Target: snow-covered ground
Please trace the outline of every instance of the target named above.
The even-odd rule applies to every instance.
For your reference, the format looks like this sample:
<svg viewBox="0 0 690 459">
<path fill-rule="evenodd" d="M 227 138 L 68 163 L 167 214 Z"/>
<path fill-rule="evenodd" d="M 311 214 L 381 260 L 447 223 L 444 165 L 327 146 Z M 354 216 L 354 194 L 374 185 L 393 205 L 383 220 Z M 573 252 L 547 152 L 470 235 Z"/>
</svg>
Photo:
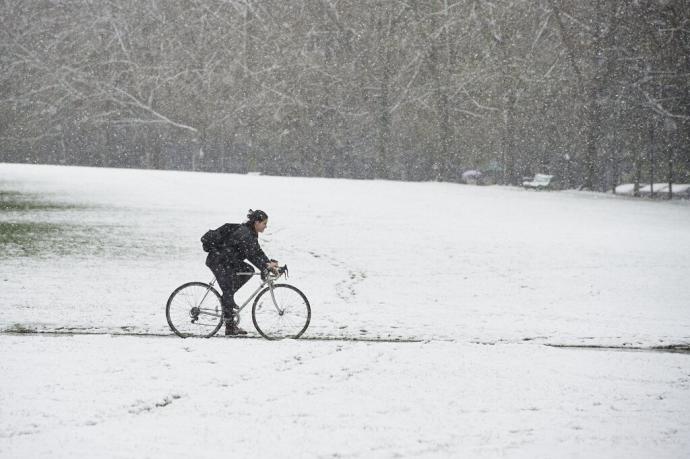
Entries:
<svg viewBox="0 0 690 459">
<path fill-rule="evenodd" d="M 0 164 L 0 197 L 6 202 L 28 202 L 25 208 L 12 204 L 0 212 L 0 269 L 0 457 L 164 457 L 236 454 L 263 457 L 689 457 L 690 447 L 690 354 L 649 351 L 659 346 L 690 345 L 690 206 L 687 201 L 653 202 L 593 193 L 528 191 L 507 187 L 473 187 L 452 184 L 338 180 Z M 268 255 L 290 265 L 290 280 L 309 296 L 314 315 L 304 340 L 277 342 L 249 339 L 182 340 L 170 335 L 164 316 L 165 300 L 176 286 L 190 280 L 211 280 L 198 239 L 206 229 L 242 219 L 249 207 L 267 210 L 270 225 L 260 240 Z M 560 348 L 553 345 L 639 348 L 647 350 Z M 72 332 L 77 334 L 13 334 L 17 331 Z M 33 234 L 15 234 L 7 228 L 28 228 Z M 248 315 L 241 323 L 253 332 Z"/>
</svg>

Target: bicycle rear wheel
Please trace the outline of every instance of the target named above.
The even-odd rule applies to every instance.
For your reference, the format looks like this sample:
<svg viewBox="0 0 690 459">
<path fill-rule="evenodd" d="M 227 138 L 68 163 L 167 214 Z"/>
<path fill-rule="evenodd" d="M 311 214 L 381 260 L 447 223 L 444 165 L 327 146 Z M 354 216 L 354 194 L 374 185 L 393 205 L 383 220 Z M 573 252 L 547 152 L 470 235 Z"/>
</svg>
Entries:
<svg viewBox="0 0 690 459">
<path fill-rule="evenodd" d="M 190 337 L 201 337 L 208 338 L 212 336 L 221 328 L 223 319 L 222 315 L 221 296 L 211 285 L 200 282 L 190 282 L 182 285 L 173 291 L 167 302 L 166 309 L 166 318 L 171 329 L 174 333 L 183 338 Z"/>
<path fill-rule="evenodd" d="M 252 320 L 257 331 L 266 339 L 273 340 L 288 338 L 299 338 L 306 330 L 310 322 L 311 312 L 309 303 L 305 295 L 296 287 L 286 284 L 275 284 L 272 289 L 267 287 L 258 294 L 254 302 L 252 310 Z"/>
</svg>

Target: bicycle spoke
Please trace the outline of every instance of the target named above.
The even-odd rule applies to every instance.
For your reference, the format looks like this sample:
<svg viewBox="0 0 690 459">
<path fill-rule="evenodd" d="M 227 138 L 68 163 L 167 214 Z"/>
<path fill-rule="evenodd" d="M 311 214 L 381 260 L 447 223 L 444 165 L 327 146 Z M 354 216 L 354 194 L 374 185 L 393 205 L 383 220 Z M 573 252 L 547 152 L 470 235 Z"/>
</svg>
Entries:
<svg viewBox="0 0 690 459">
<path fill-rule="evenodd" d="M 222 312 L 220 296 L 213 288 L 206 284 L 198 282 L 193 282 L 184 285 L 175 290 L 171 295 L 166 306 L 166 316 L 171 329 L 181 337 L 209 337 L 216 333 L 221 326 Z"/>
<path fill-rule="evenodd" d="M 284 284 L 275 285 L 272 292 L 268 289 L 260 292 L 255 301 L 252 313 L 254 324 L 260 334 L 268 339 L 295 338 L 301 336 L 308 326 L 311 315 L 309 303 L 304 295 L 295 287 Z"/>
</svg>

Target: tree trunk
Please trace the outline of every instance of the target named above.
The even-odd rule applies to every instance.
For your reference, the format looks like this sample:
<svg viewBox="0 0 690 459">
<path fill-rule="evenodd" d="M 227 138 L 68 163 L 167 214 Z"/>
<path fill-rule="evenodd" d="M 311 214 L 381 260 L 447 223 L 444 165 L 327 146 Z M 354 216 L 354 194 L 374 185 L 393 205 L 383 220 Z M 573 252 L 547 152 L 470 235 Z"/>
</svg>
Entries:
<svg viewBox="0 0 690 459">
<path fill-rule="evenodd" d="M 597 148 L 599 139 L 600 119 L 601 119 L 599 106 L 599 91 L 598 84 L 595 83 L 591 87 L 589 92 L 587 105 L 586 144 L 584 162 L 584 169 L 585 175 L 583 184 L 585 189 L 594 190 L 596 179 L 598 159 Z"/>
<path fill-rule="evenodd" d="M 389 97 L 391 72 L 390 59 L 390 46 L 389 39 L 390 35 L 389 24 L 385 24 L 380 18 L 377 25 L 379 38 L 378 43 L 378 62 L 382 71 L 381 78 L 381 83 L 378 108 L 377 127 L 377 154 L 375 172 L 375 178 L 390 178 L 389 161 L 390 138 L 391 126 L 390 103 Z"/>
</svg>

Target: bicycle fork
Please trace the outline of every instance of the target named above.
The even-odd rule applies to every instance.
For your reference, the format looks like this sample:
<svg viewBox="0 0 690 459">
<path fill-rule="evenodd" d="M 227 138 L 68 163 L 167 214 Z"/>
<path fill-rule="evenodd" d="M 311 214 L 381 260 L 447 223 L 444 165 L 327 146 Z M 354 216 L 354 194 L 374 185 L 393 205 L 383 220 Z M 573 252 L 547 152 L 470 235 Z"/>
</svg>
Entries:
<svg viewBox="0 0 690 459">
<path fill-rule="evenodd" d="M 275 308 L 279 315 L 279 317 L 283 315 L 285 310 L 280 308 L 277 301 L 276 300 L 275 296 L 272 281 L 268 286 L 270 291 L 271 297 Z"/>
</svg>

